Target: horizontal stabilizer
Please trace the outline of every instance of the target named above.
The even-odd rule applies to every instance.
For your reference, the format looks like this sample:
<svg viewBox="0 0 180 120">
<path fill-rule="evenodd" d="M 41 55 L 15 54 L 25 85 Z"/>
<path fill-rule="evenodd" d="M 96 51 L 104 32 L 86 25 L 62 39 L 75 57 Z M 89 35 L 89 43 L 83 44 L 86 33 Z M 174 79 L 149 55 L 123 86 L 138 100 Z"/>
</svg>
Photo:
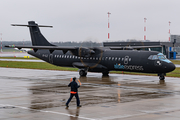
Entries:
<svg viewBox="0 0 180 120">
<path fill-rule="evenodd" d="M 32 24 L 28 25 L 18 24 L 10 24 L 13 26 L 18 26 L 31 27 L 51 27 L 52 29 L 53 26 L 42 25 Z"/>
</svg>

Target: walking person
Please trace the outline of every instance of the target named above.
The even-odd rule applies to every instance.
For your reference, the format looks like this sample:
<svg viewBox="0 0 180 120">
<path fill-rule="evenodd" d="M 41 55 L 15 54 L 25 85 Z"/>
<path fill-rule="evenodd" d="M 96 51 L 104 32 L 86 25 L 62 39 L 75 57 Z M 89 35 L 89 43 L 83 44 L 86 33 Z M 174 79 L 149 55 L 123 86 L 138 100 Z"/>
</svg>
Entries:
<svg viewBox="0 0 180 120">
<path fill-rule="evenodd" d="M 78 79 L 79 83 L 79 86 L 76 81 L 76 77 L 74 77 L 72 81 L 72 79 L 71 77 L 71 81 L 68 86 L 69 87 L 71 87 L 70 97 L 67 102 L 66 105 L 66 107 L 70 107 L 68 105 L 71 100 L 73 97 L 74 95 L 76 98 L 77 107 L 81 107 L 79 98 L 78 93 L 78 88 L 80 87 L 81 83 Z"/>
</svg>

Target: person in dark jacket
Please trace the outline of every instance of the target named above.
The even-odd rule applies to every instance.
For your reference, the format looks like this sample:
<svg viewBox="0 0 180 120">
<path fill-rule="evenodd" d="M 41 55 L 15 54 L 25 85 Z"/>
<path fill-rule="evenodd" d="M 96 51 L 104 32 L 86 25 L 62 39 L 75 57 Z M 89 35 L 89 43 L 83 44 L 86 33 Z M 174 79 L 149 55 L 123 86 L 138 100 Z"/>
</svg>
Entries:
<svg viewBox="0 0 180 120">
<path fill-rule="evenodd" d="M 71 78 L 72 83 L 71 81 L 68 86 L 69 87 L 71 87 L 70 97 L 67 102 L 66 105 L 66 107 L 70 107 L 68 105 L 71 100 L 73 97 L 74 95 L 76 98 L 77 107 L 81 107 L 79 98 L 78 93 L 78 89 L 80 86 L 81 84 L 79 80 L 79 84 L 80 84 L 79 86 L 76 81 L 76 77 L 74 77 L 73 80 L 73 82 Z"/>
</svg>

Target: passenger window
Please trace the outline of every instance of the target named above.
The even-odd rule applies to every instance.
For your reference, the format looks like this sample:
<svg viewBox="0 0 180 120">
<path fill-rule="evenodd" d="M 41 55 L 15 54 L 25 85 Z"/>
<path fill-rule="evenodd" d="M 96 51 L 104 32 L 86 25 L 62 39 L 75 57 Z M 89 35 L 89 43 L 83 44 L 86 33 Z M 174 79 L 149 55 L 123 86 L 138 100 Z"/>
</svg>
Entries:
<svg viewBox="0 0 180 120">
<path fill-rule="evenodd" d="M 61 54 L 60 57 L 61 59 Z"/>
<path fill-rule="evenodd" d="M 109 60 L 111 60 L 111 57 L 109 57 Z"/>
<path fill-rule="evenodd" d="M 114 60 L 114 57 L 112 57 L 112 60 Z"/>
<path fill-rule="evenodd" d="M 62 55 L 62 58 L 64 58 L 64 55 Z"/>
<path fill-rule="evenodd" d="M 121 58 L 119 58 L 118 60 L 119 62 Z"/>
</svg>

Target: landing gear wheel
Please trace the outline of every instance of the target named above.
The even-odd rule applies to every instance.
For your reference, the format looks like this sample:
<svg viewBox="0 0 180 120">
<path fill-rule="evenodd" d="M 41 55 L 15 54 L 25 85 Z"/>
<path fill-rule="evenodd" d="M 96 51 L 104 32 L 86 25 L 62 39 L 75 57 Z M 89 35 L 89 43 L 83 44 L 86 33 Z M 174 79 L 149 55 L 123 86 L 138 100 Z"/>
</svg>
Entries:
<svg viewBox="0 0 180 120">
<path fill-rule="evenodd" d="M 160 81 L 161 80 L 164 80 L 166 78 L 163 76 L 159 76 Z"/>
<path fill-rule="evenodd" d="M 88 73 L 84 70 L 80 70 L 79 73 L 80 76 L 86 76 L 87 74 Z"/>
<path fill-rule="evenodd" d="M 104 71 L 102 72 L 103 76 L 109 76 L 108 73 L 109 75 L 109 71 Z"/>
<path fill-rule="evenodd" d="M 164 80 L 165 78 L 166 73 L 159 73 L 158 75 L 160 80 Z"/>
</svg>

